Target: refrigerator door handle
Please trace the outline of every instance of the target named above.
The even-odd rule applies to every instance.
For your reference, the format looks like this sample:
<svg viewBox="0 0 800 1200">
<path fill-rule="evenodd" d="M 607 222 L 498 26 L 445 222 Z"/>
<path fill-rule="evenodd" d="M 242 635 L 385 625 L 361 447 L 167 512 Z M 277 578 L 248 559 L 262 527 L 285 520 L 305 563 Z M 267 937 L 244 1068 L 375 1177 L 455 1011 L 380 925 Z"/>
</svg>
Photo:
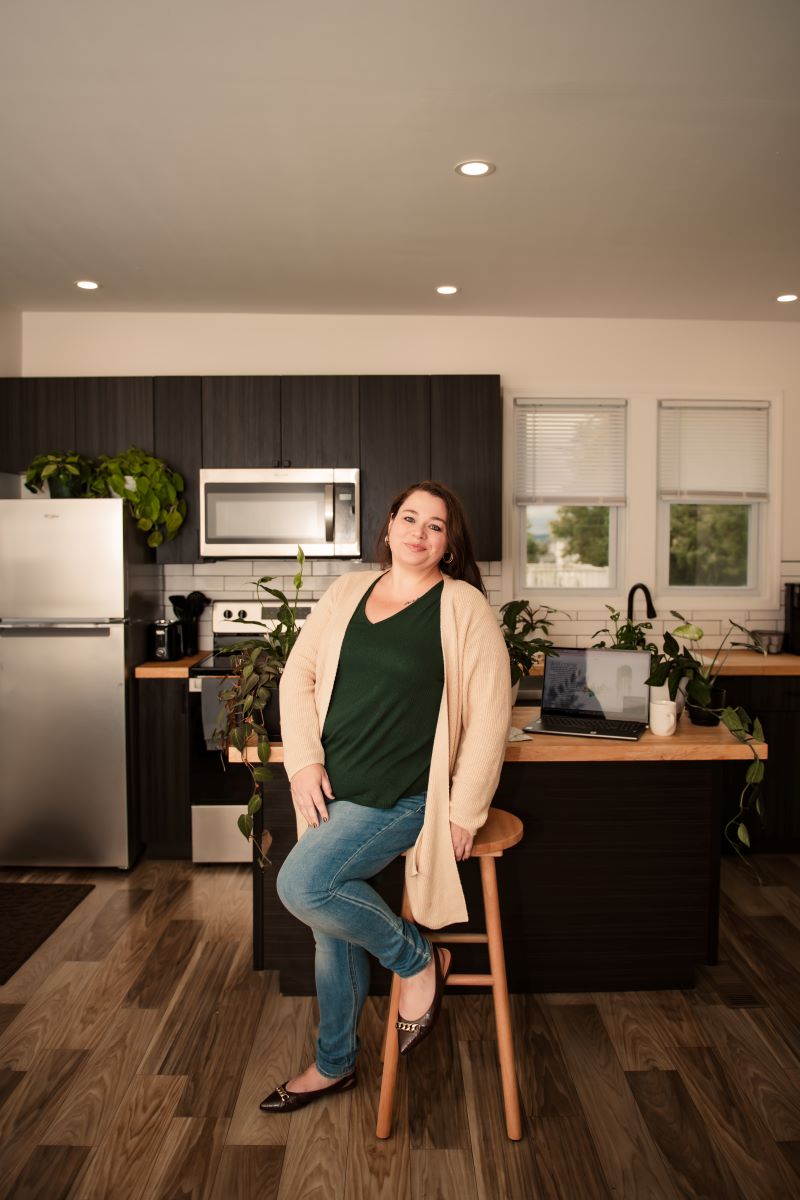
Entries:
<svg viewBox="0 0 800 1200">
<path fill-rule="evenodd" d="M 0 637 L 14 638 L 31 637 L 110 637 L 111 627 L 108 623 L 100 623 L 88 625 L 49 623 L 40 625 L 34 624 L 8 625 L 0 622 Z"/>
</svg>

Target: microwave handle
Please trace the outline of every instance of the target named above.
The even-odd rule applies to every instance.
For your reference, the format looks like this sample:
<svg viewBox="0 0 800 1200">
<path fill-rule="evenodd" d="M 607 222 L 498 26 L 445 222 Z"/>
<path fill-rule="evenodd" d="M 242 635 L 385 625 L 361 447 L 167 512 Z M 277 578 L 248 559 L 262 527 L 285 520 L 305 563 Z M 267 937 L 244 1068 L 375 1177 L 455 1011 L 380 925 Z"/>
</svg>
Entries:
<svg viewBox="0 0 800 1200">
<path fill-rule="evenodd" d="M 325 541 L 330 544 L 334 541 L 334 483 L 325 484 L 324 491 Z"/>
</svg>

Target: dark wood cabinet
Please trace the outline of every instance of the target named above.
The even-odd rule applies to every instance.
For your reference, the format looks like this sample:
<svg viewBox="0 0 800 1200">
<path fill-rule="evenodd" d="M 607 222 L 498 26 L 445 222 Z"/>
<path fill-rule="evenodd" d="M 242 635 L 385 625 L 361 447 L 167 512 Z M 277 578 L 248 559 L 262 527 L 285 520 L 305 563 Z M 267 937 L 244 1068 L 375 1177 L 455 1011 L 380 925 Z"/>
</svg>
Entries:
<svg viewBox="0 0 800 1200">
<path fill-rule="evenodd" d="M 293 376 L 281 378 L 281 460 L 283 465 L 295 468 L 350 467 L 358 466 L 359 443 L 358 380 L 354 376 Z"/>
<path fill-rule="evenodd" d="M 281 455 L 280 438 L 281 405 L 280 380 L 276 377 L 203 377 L 202 382 L 202 465 L 207 468 L 261 468 L 275 466 Z"/>
<path fill-rule="evenodd" d="M 138 785 L 140 830 L 148 856 L 160 858 L 191 858 L 191 816 L 189 784 L 188 680 L 141 679 L 137 681 Z"/>
<path fill-rule="evenodd" d="M 373 560 L 375 537 L 391 498 L 407 484 L 430 476 L 457 490 L 466 505 L 480 562 L 501 559 L 501 469 L 502 409 L 499 376 L 332 376 L 270 376 L 43 379 L 0 379 L 0 470 L 21 471 L 41 452 L 75 450 L 89 456 L 116 454 L 135 444 L 163 458 L 184 476 L 188 511 L 186 524 L 176 540 L 158 549 L 159 562 L 198 562 L 199 468 L 324 467 L 361 467 L 362 557 Z"/>
<path fill-rule="evenodd" d="M 24 471 L 34 457 L 44 453 L 69 452 L 82 449 L 76 441 L 74 379 L 34 379 L 0 379 L 0 470 L 16 473 Z"/>
<path fill-rule="evenodd" d="M 760 719 L 768 746 L 768 755 L 762 793 L 763 823 L 754 813 L 748 823 L 752 849 L 756 852 L 795 853 L 800 851 L 800 756 L 796 753 L 800 741 L 800 676 L 725 676 L 726 704 L 744 707 L 750 717 Z M 738 809 L 738 798 L 745 782 L 746 763 L 726 764 L 724 772 L 723 820 L 728 821 Z"/>
<path fill-rule="evenodd" d="M 376 538 L 393 498 L 411 483 L 429 478 L 431 474 L 430 425 L 430 379 L 425 376 L 367 376 L 359 379 L 361 499 L 361 523 L 362 559 L 374 560 Z"/>
<path fill-rule="evenodd" d="M 154 380 L 154 454 L 163 459 L 184 477 L 187 513 L 184 523 L 175 539 L 158 547 L 156 552 L 157 560 L 162 563 L 193 563 L 199 560 L 199 471 L 202 461 L 202 402 L 201 381 L 200 377 L 159 377 Z"/>
<path fill-rule="evenodd" d="M 152 453 L 154 436 L 153 397 L 153 379 L 144 378 L 91 378 L 75 380 L 75 433 L 77 448 L 82 454 L 93 457 L 103 454 L 113 456 L 133 445 Z"/>
<path fill-rule="evenodd" d="M 431 476 L 454 490 L 463 499 L 472 533 L 476 558 L 480 561 L 499 561 L 502 557 L 502 400 L 499 376 L 435 376 L 431 378 Z"/>
</svg>

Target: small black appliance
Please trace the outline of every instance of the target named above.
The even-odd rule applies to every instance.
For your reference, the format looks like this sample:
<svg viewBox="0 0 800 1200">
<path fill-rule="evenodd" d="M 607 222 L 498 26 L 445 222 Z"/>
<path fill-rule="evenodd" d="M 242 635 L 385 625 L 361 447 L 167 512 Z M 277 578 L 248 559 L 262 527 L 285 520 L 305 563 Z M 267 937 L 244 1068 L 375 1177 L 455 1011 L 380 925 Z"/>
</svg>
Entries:
<svg viewBox="0 0 800 1200">
<path fill-rule="evenodd" d="M 800 583 L 786 583 L 785 588 L 785 623 L 784 650 L 789 653 L 800 654 Z"/>
<path fill-rule="evenodd" d="M 182 636 L 181 622 L 161 619 L 154 622 L 151 627 L 152 652 L 154 659 L 161 661 L 175 661 L 183 656 Z"/>
</svg>

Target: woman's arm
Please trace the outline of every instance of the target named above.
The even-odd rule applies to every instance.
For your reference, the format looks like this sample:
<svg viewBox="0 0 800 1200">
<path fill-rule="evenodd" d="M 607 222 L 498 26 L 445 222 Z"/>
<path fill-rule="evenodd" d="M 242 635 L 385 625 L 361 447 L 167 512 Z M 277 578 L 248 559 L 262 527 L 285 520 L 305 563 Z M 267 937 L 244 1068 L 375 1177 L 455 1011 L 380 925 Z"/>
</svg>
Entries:
<svg viewBox="0 0 800 1200">
<path fill-rule="evenodd" d="M 305 621 L 285 666 L 279 688 L 282 738 L 284 749 L 284 765 L 290 780 L 300 771 L 313 764 L 323 765 L 325 757 L 321 742 L 321 734 L 315 696 L 318 660 L 331 617 L 336 605 L 341 576 L 314 606 Z"/>
<path fill-rule="evenodd" d="M 485 822 L 498 782 L 504 758 L 511 713 L 510 661 L 502 634 L 487 602 L 470 622 L 466 633 L 463 654 L 462 701 L 462 732 L 450 789 L 450 822 L 459 828 L 454 832 L 454 850 L 457 857 L 464 844 L 463 833 L 472 837 Z"/>
</svg>

